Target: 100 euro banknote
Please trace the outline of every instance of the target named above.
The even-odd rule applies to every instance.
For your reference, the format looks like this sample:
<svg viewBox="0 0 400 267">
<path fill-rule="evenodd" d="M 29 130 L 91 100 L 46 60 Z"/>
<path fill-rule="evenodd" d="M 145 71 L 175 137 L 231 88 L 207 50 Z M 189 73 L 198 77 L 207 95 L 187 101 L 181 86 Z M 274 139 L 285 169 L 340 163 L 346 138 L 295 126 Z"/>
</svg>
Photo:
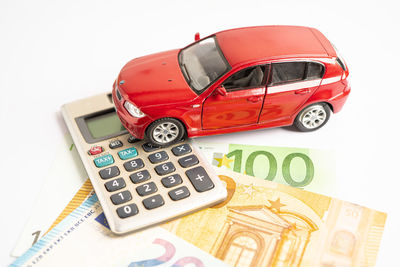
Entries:
<svg viewBox="0 0 400 267">
<path fill-rule="evenodd" d="M 317 149 L 282 147 L 220 143 L 205 143 L 195 139 L 195 143 L 205 155 L 207 159 L 214 166 L 255 177 L 315 192 L 329 195 L 335 192 L 335 159 L 333 151 Z"/>
<path fill-rule="evenodd" d="M 232 266 L 242 267 L 259 266 L 287 267 L 292 266 L 318 266 L 363 267 L 374 266 L 380 244 L 386 218 L 386 214 L 378 211 L 322 195 L 229 171 L 220 168 L 216 171 L 227 186 L 228 194 L 228 199 L 219 205 L 209 208 L 163 225 L 164 228 Z"/>
</svg>

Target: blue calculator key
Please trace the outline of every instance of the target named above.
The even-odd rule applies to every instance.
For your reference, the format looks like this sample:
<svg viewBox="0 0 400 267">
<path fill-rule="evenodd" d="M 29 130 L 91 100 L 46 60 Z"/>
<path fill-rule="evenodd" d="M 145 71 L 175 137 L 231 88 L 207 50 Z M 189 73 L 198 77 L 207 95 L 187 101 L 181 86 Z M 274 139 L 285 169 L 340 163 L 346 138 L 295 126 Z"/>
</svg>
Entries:
<svg viewBox="0 0 400 267">
<path fill-rule="evenodd" d="M 132 147 L 130 148 L 129 148 L 119 151 L 118 154 L 121 160 L 126 160 L 137 156 L 138 154 L 136 148 Z"/>
<path fill-rule="evenodd" d="M 110 156 L 108 153 L 108 155 L 104 155 L 100 157 L 94 159 L 94 162 L 96 166 L 100 168 L 103 167 L 107 166 L 114 163 L 114 159 L 111 154 Z"/>
</svg>

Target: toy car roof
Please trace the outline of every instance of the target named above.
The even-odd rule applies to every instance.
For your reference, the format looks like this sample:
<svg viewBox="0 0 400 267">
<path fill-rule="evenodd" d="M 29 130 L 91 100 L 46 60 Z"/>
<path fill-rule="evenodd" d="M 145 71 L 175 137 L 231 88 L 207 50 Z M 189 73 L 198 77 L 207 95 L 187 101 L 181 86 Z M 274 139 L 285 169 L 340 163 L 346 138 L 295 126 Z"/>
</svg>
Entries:
<svg viewBox="0 0 400 267">
<path fill-rule="evenodd" d="M 266 59 L 302 57 L 325 57 L 336 56 L 335 50 L 323 34 L 316 29 L 308 27 L 296 26 L 258 26 L 256 27 L 250 27 L 227 30 L 219 32 L 215 34 L 217 38 L 220 47 L 229 63 L 233 66 L 239 64 Z"/>
</svg>

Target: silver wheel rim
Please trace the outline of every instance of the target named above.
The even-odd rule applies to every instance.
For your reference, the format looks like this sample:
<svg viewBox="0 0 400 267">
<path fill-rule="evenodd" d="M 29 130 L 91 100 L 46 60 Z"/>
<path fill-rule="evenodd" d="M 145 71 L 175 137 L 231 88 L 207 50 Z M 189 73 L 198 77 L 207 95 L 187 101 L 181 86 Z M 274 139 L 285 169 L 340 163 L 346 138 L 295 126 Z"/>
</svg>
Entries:
<svg viewBox="0 0 400 267">
<path fill-rule="evenodd" d="M 170 142 L 176 139 L 179 134 L 179 129 L 177 125 L 171 122 L 164 122 L 155 127 L 155 128 L 152 135 L 155 141 L 156 141 L 163 144 Z"/>
<path fill-rule="evenodd" d="M 318 105 L 317 106 L 313 106 L 308 108 L 304 110 L 303 114 L 301 116 L 300 120 L 303 126 L 308 129 L 314 129 L 320 126 L 325 122 L 327 115 L 325 110 L 322 106 Z"/>
</svg>

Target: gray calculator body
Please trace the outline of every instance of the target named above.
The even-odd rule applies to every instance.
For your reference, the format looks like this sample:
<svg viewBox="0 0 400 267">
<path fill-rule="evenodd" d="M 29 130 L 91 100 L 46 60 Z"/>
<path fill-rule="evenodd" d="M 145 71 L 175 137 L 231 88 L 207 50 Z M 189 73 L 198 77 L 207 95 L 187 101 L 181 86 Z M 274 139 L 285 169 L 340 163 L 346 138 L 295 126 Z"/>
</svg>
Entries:
<svg viewBox="0 0 400 267">
<path fill-rule="evenodd" d="M 112 233 L 121 234 L 149 227 L 218 203 L 226 199 L 227 193 L 225 186 L 220 180 L 211 166 L 191 142 L 183 140 L 169 147 L 162 148 L 153 146 L 145 141 L 134 140 L 128 132 L 124 129 L 117 116 L 111 98 L 111 94 L 102 94 L 66 104 L 62 108 L 62 114 L 102 207 Z"/>
</svg>

